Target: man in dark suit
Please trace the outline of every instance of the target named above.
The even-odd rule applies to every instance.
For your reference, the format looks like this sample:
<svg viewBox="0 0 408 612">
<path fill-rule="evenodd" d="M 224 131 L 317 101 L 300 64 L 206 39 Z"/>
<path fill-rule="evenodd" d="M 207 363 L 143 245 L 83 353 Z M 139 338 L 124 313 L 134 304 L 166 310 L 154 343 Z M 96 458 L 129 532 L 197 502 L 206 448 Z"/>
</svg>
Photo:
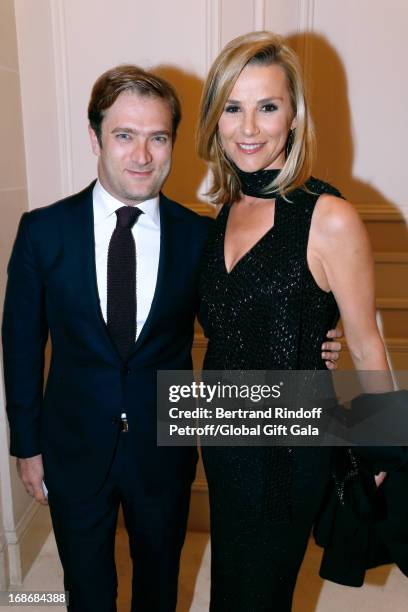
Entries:
<svg viewBox="0 0 408 612">
<path fill-rule="evenodd" d="M 167 198 L 159 192 L 170 171 L 172 150 L 181 111 L 175 92 L 167 82 L 134 66 L 119 66 L 102 75 L 95 84 L 89 105 L 90 136 L 93 150 L 98 158 L 98 180 L 80 193 L 49 206 L 23 214 L 10 262 L 3 323 L 4 365 L 12 455 L 18 457 L 18 470 L 29 493 L 44 504 L 43 478 L 47 486 L 54 530 L 73 612 L 115 611 L 116 583 L 114 540 L 118 508 L 122 504 L 134 565 L 132 610 L 169 612 L 175 610 L 180 550 L 185 536 L 191 484 L 197 459 L 196 449 L 156 447 L 156 370 L 190 369 L 194 319 L 197 308 L 198 266 L 210 222 Z M 52 346 L 51 366 L 43 397 L 44 349 L 49 332 Z"/>
<path fill-rule="evenodd" d="M 65 588 L 69 591 L 71 612 L 114 612 L 117 583 L 114 559 L 114 543 L 118 509 L 122 505 L 134 563 L 132 609 L 139 612 L 175 612 L 179 561 L 186 528 L 190 494 L 197 458 L 196 448 L 156 447 L 156 374 L 158 370 L 190 370 L 194 319 L 198 303 L 199 263 L 211 221 L 184 208 L 159 193 L 171 168 L 171 154 L 180 117 L 179 100 L 167 82 L 134 66 L 119 66 L 103 74 L 94 85 L 88 110 L 92 148 L 98 159 L 98 180 L 79 193 L 54 204 L 23 215 L 11 257 L 3 321 L 4 368 L 12 455 L 16 456 L 19 472 L 27 491 L 40 503 L 46 503 L 42 483 L 46 483 L 53 525 L 64 572 Z M 43 393 L 44 348 L 50 333 L 52 356 L 46 387 Z"/>
</svg>

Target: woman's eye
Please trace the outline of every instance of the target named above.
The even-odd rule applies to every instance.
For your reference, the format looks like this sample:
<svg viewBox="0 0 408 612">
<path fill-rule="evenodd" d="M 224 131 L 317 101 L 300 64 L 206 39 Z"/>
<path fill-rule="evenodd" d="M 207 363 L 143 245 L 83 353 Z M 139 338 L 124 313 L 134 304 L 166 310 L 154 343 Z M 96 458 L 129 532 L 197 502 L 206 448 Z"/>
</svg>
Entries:
<svg viewBox="0 0 408 612">
<path fill-rule="evenodd" d="M 267 112 L 272 112 L 278 109 L 276 105 L 272 103 L 267 103 L 269 104 L 264 104 L 261 108 L 262 111 Z"/>
<path fill-rule="evenodd" d="M 234 113 L 239 112 L 240 108 L 239 106 L 235 105 L 229 105 L 225 107 L 225 112 L 230 113 Z"/>
</svg>

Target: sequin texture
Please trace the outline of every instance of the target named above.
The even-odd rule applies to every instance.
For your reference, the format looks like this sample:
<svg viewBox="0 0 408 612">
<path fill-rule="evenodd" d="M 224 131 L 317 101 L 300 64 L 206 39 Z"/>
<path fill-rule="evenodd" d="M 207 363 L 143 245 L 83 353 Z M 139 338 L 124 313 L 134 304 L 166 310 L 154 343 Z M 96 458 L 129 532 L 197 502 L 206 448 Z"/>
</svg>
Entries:
<svg viewBox="0 0 408 612">
<path fill-rule="evenodd" d="M 203 367 L 208 370 L 313 370 L 326 368 L 321 356 L 321 345 L 328 331 L 337 321 L 339 314 L 332 292 L 326 293 L 318 287 L 309 270 L 306 257 L 311 219 L 317 199 L 321 193 L 339 194 L 335 188 L 312 177 L 307 183 L 307 190 L 298 189 L 288 194 L 289 202 L 277 195 L 274 225 L 228 273 L 224 262 L 224 240 L 229 211 L 228 204 L 222 208 L 213 227 L 203 262 L 200 289 L 205 330 L 209 343 Z M 279 566 L 278 559 L 286 560 L 284 546 L 278 538 L 296 528 L 295 516 L 304 515 L 302 502 L 309 495 L 308 508 L 314 503 L 319 504 L 329 477 L 330 449 L 272 447 L 203 447 L 202 452 L 210 492 L 212 547 L 212 611 L 253 612 L 275 610 L 277 592 L 284 592 L 288 602 L 278 610 L 289 610 L 293 577 Z M 302 537 L 308 538 L 307 528 Z"/>
<path fill-rule="evenodd" d="M 300 188 L 289 194 L 290 202 L 277 197 L 275 207 L 275 224 L 235 266 L 228 274 L 226 270 L 224 260 L 224 237 L 230 207 L 226 204 L 221 210 L 214 225 L 205 254 L 201 278 L 201 300 L 207 326 L 205 331 L 209 341 L 204 367 L 210 369 L 318 369 L 325 368 L 320 356 L 320 345 L 326 333 L 338 319 L 338 309 L 332 293 L 322 291 L 316 284 L 307 266 L 306 255 L 310 224 L 315 204 L 321 193 L 340 194 L 324 182 L 311 178 L 306 185 L 311 194 Z"/>
</svg>

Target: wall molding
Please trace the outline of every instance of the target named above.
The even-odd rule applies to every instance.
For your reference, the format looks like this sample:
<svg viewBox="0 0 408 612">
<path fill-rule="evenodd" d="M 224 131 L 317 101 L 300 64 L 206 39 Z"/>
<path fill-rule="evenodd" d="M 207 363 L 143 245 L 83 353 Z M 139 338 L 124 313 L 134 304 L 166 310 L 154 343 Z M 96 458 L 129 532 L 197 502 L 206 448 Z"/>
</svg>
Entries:
<svg viewBox="0 0 408 612">
<path fill-rule="evenodd" d="M 385 263 L 394 264 L 394 263 L 403 265 L 408 263 L 408 252 L 375 252 L 374 255 L 374 259 L 376 263 Z"/>
<path fill-rule="evenodd" d="M 10 585 L 21 585 L 25 576 L 39 553 L 51 529 L 51 522 L 48 507 L 40 505 L 36 501 L 32 501 L 17 524 L 15 529 L 6 531 L 5 535 L 7 540 L 9 575 Z"/>
<path fill-rule="evenodd" d="M 391 204 L 383 203 L 358 203 L 357 201 L 354 205 L 364 220 L 373 221 L 378 221 L 405 222 L 405 214 L 408 218 L 408 204 L 402 205 L 397 208 Z"/>
<path fill-rule="evenodd" d="M 221 49 L 222 16 L 222 10 L 221 0 L 206 0 L 205 10 L 206 18 L 205 20 L 206 48 L 205 69 L 207 74 L 213 61 Z"/>
<path fill-rule="evenodd" d="M 406 353 L 408 353 L 408 338 L 386 338 L 385 340 L 387 347 L 390 351 L 390 352 L 395 351 Z"/>
<path fill-rule="evenodd" d="M 309 31 L 313 31 L 314 24 L 315 0 L 299 0 L 299 13 L 298 28 L 299 32 Z"/>
<path fill-rule="evenodd" d="M 206 0 L 205 7 L 205 72 L 204 79 L 206 76 L 215 58 L 221 49 L 222 31 L 222 0 Z M 197 191 L 198 195 L 207 193 L 210 189 L 211 185 L 211 177 L 210 170 L 207 170 L 206 176 L 204 178 Z"/>
<path fill-rule="evenodd" d="M 69 107 L 70 91 L 68 73 L 68 62 L 65 23 L 66 19 L 64 0 L 50 0 L 50 9 L 52 29 L 52 40 L 54 52 L 54 68 L 55 76 L 58 124 L 59 158 L 61 186 L 61 198 L 74 191 L 73 176 L 73 159 L 72 136 L 70 110 Z"/>
<path fill-rule="evenodd" d="M 208 492 L 208 486 L 207 481 L 203 478 L 199 477 L 193 482 L 192 487 L 192 493 L 197 492 L 201 493 L 204 492 Z"/>
<path fill-rule="evenodd" d="M 4 531 L 0 531 L 0 590 L 6 590 L 9 581 L 8 578 L 8 562 L 7 545 L 7 541 L 3 532 Z"/>
<path fill-rule="evenodd" d="M 408 352 L 408 338 L 398 337 L 389 337 L 384 339 L 388 347 L 392 350 L 397 350 L 405 352 Z M 202 332 L 195 334 L 193 345 L 194 348 L 205 349 L 208 343 L 207 339 Z M 378 299 L 378 305 L 382 305 L 387 308 L 388 307 L 404 308 L 404 304 L 402 302 L 399 304 L 389 302 L 385 303 L 385 299 Z M 347 345 L 344 341 L 343 346 L 343 350 L 348 350 Z"/>
<path fill-rule="evenodd" d="M 255 31 L 264 30 L 265 28 L 265 22 L 266 4 L 265 0 L 254 0 L 253 9 L 253 28 Z"/>
<path fill-rule="evenodd" d="M 202 491 L 206 492 L 208 489 L 206 478 L 203 476 L 198 476 L 194 481 L 192 486 L 192 490 L 202 492 Z"/>
<path fill-rule="evenodd" d="M 311 62 L 311 52 L 308 34 L 314 30 L 314 20 L 315 4 L 314 0 L 299 0 L 299 9 L 298 32 L 300 36 L 299 46 L 297 50 L 303 70 L 306 86 L 310 86 L 311 80 L 312 69 Z"/>
<path fill-rule="evenodd" d="M 17 191 L 27 191 L 27 186 L 13 186 L 11 187 L 0 187 L 0 193 L 14 192 Z"/>
<path fill-rule="evenodd" d="M 189 520 L 188 527 L 189 531 L 204 531 L 208 532 L 210 527 L 209 507 L 208 488 L 207 482 L 204 476 L 197 476 L 196 480 L 193 482 L 191 494 L 191 499 Z"/>
<path fill-rule="evenodd" d="M 216 206 L 209 203 L 201 202 L 189 202 L 182 205 L 191 210 L 201 215 L 203 215 L 215 217 L 217 208 Z"/>
<path fill-rule="evenodd" d="M 14 528 L 14 504 L 11 483 L 10 470 L 9 437 L 6 410 L 6 403 L 4 386 L 2 378 L 0 378 L 0 467 L 0 491 L 1 510 L 4 532 L 4 536 L 7 541 L 7 532 Z M 3 371 L 3 361 L 0 355 L 0 371 Z"/>
<path fill-rule="evenodd" d="M 404 353 L 408 353 L 408 338 L 402 338 L 394 337 L 392 338 L 384 338 L 385 345 L 389 352 L 392 358 L 392 352 Z M 346 343 L 342 343 L 342 351 L 349 352 L 349 350 Z M 398 371 L 398 368 L 393 368 L 397 371 Z"/>
<path fill-rule="evenodd" d="M 402 205 L 398 208 L 390 204 L 384 203 L 357 203 L 359 202 L 353 204 L 365 221 L 375 221 L 406 222 L 404 213 L 408 216 L 408 205 Z M 186 207 L 202 215 L 216 216 L 217 208 L 215 205 L 205 203 L 203 202 L 198 201 L 185 203 Z"/>
<path fill-rule="evenodd" d="M 39 503 L 38 505 L 33 498 L 26 509 L 26 510 L 16 525 L 15 529 L 10 530 L 6 530 L 6 535 L 8 544 L 17 544 L 18 542 L 26 531 L 38 510 Z"/>
<path fill-rule="evenodd" d="M 7 544 L 7 540 L 3 531 L 0 531 L 0 554 L 6 546 Z"/>
<path fill-rule="evenodd" d="M 1 550 L 0 551 L 0 590 L 4 591 L 5 590 L 7 589 L 8 585 L 8 560 L 6 552 L 6 548 Z"/>
<path fill-rule="evenodd" d="M 398 298 L 393 297 L 389 298 L 390 297 L 381 297 L 376 299 L 376 305 L 377 309 L 384 310 L 408 310 L 408 298 L 402 297 L 396 297 Z"/>
</svg>

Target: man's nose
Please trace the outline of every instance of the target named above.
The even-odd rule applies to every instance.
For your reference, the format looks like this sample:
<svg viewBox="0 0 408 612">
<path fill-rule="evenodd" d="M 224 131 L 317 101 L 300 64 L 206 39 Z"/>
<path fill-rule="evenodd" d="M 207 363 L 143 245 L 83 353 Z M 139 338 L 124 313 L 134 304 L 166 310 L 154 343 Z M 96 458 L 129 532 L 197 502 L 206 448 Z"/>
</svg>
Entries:
<svg viewBox="0 0 408 612">
<path fill-rule="evenodd" d="M 242 129 L 244 135 L 248 137 L 257 135 L 259 132 L 259 128 L 257 122 L 256 112 L 247 112 L 243 114 L 243 118 Z"/>
<path fill-rule="evenodd" d="M 148 141 L 142 140 L 144 141 L 135 141 L 132 151 L 132 161 L 140 166 L 149 164 L 152 160 L 151 154 L 149 150 Z"/>
</svg>

